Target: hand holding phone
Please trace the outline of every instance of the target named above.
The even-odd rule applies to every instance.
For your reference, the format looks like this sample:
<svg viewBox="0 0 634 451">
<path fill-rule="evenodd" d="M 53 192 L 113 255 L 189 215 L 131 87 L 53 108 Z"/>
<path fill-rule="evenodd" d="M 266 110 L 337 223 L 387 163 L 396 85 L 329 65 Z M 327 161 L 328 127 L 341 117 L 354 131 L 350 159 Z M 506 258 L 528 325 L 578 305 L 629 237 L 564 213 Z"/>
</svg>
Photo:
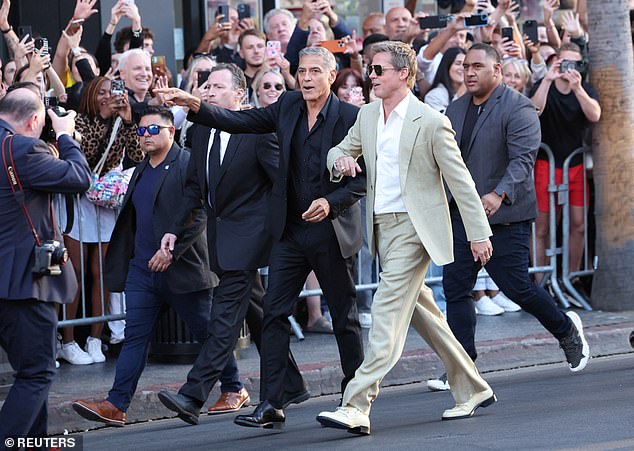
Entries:
<svg viewBox="0 0 634 451">
<path fill-rule="evenodd" d="M 216 16 L 223 16 L 219 19 L 218 23 L 229 23 L 230 21 L 230 12 L 229 5 L 227 4 L 219 4 L 218 7 Z"/>
<path fill-rule="evenodd" d="M 244 19 L 251 18 L 251 12 L 250 5 L 245 3 L 241 3 L 237 5 L 238 16 L 238 20 L 242 20 Z"/>
<path fill-rule="evenodd" d="M 501 33 L 502 41 L 512 41 L 514 40 L 514 36 L 513 29 L 512 27 L 502 27 L 501 29 Z"/>
<path fill-rule="evenodd" d="M 153 75 L 158 77 L 167 75 L 167 69 L 166 65 L 165 56 L 160 56 L 153 56 L 151 59 L 151 64 Z"/>
<path fill-rule="evenodd" d="M 527 36 L 529 40 L 535 44 L 539 43 L 538 30 L 538 24 L 536 20 L 526 20 L 523 25 L 523 33 Z"/>
<path fill-rule="evenodd" d="M 320 46 L 325 48 L 333 53 L 343 53 L 346 48 L 346 43 L 344 39 L 337 39 L 333 40 L 321 41 Z"/>
<path fill-rule="evenodd" d="M 266 45 L 265 54 L 266 59 L 270 59 L 275 58 L 279 56 L 281 56 L 281 42 L 276 40 L 269 40 L 271 41 L 267 41 Z"/>
</svg>

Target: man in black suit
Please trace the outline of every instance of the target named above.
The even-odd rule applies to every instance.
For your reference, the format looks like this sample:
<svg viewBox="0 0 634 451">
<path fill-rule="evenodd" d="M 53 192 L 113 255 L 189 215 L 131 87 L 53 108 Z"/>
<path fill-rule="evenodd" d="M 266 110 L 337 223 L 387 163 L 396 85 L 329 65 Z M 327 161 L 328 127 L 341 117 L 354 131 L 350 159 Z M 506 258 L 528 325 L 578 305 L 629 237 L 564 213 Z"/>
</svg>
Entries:
<svg viewBox="0 0 634 451">
<path fill-rule="evenodd" d="M 0 101 L 0 138 L 3 167 L 0 171 L 0 255 L 3 268 L 0 272 L 0 345 L 7 353 L 10 364 L 16 370 L 16 377 L 0 412 L 0 449 L 4 449 L 6 437 L 42 437 L 47 435 L 47 398 L 55 373 L 57 313 L 56 304 L 71 303 L 78 289 L 72 265 L 59 265 L 48 275 L 43 271 L 35 271 L 35 247 L 53 240 L 63 249 L 62 234 L 53 217 L 51 193 L 79 193 L 88 190 L 91 180 L 90 169 L 77 143 L 71 137 L 74 131 L 74 111 L 65 117 L 57 117 L 52 111 L 48 112 L 57 137 L 58 157 L 54 156 L 48 146 L 39 139 L 44 125 L 46 112 L 37 86 L 29 83 L 11 91 Z"/>
<path fill-rule="evenodd" d="M 290 326 L 287 319 L 310 271 L 314 270 L 328 302 L 338 345 L 344 377 L 342 384 L 343 389 L 363 360 L 363 347 L 356 306 L 356 293 L 352 274 L 353 258 L 362 245 L 361 218 L 358 201 L 365 193 L 365 171 L 356 178 L 345 178 L 341 184 L 331 183 L 326 166 L 327 151 L 342 140 L 356 119 L 358 109 L 337 99 L 329 90 L 336 75 L 334 56 L 322 47 L 312 47 L 301 50 L 298 76 L 301 92 L 286 92 L 277 102 L 266 108 L 236 112 L 206 104 L 185 92 L 172 88 L 159 90 L 167 101 L 189 106 L 191 120 L 234 133 L 277 133 L 281 146 L 279 169 L 271 194 L 268 228 L 274 239 L 269 266 L 269 284 L 264 300 L 264 316 L 261 373 L 263 384 L 260 403 L 252 415 L 239 415 L 234 422 L 240 425 L 258 427 L 276 427 L 285 421 L 282 397 L 287 370 L 286 357 L 289 347 Z"/>
<path fill-rule="evenodd" d="M 181 239 L 172 254 L 165 256 L 159 249 L 161 236 L 172 226 L 174 210 L 185 194 L 186 177 L 190 154 L 174 143 L 173 114 L 165 107 L 148 106 L 141 115 L 137 133 L 140 137 L 141 146 L 147 156 L 135 169 L 106 255 L 104 273 L 105 285 L 113 292 L 126 292 L 127 303 L 125 340 L 117 362 L 115 378 L 107 399 L 94 402 L 79 400 L 73 403 L 74 410 L 84 418 L 114 426 L 124 426 L 126 413 L 145 365 L 152 332 L 164 304 L 169 304 L 188 325 L 193 335 L 201 342 L 205 339 L 210 315 L 212 278 L 208 264 L 207 243 L 204 235 L 206 220 L 205 212 L 200 207 L 192 209 L 184 220 Z M 225 368 L 223 380 L 226 385 L 240 385 L 236 361 L 232 360 Z"/>
<path fill-rule="evenodd" d="M 182 238 L 181 218 L 193 209 L 205 206 L 208 219 L 207 228 L 211 267 L 221 280 L 215 289 L 208 337 L 185 383 L 176 394 L 161 390 L 159 398 L 165 406 L 178 413 L 180 418 L 191 424 L 198 424 L 198 413 L 218 378 L 219 372 L 234 348 L 245 316 L 256 345 L 260 348 L 261 309 L 249 302 L 259 277 L 257 269 L 268 264 L 272 240 L 266 229 L 266 219 L 271 188 L 278 168 L 279 152 L 275 135 L 231 134 L 197 124 L 192 143 L 193 157 L 189 165 L 187 186 L 179 214 L 175 217 L 175 233 L 164 235 L 162 246 L 167 254 Z M 219 64 L 211 70 L 207 84 L 207 95 L 211 104 L 231 110 L 239 110 L 245 92 L 246 80 L 241 70 L 233 64 Z M 287 349 L 284 356 L 284 365 L 289 367 L 284 383 L 286 391 L 282 403 L 300 402 L 308 398 L 302 377 Z"/>
</svg>

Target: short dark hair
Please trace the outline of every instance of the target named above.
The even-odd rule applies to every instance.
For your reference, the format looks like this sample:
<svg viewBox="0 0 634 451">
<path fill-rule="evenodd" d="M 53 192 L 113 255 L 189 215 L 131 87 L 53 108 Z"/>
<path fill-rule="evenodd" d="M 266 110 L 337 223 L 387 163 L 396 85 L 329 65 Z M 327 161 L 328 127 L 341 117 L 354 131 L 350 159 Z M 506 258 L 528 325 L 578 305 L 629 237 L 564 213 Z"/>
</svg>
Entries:
<svg viewBox="0 0 634 451">
<path fill-rule="evenodd" d="M 210 69 L 210 73 L 211 73 L 223 70 L 227 70 L 231 73 L 232 85 L 233 89 L 246 89 L 246 79 L 244 74 L 242 70 L 236 65 L 232 63 L 220 63 Z"/>
<path fill-rule="evenodd" d="M 118 53 L 123 53 L 125 45 L 130 43 L 132 38 L 132 32 L 131 25 L 123 28 L 116 34 L 114 44 L 115 51 Z M 148 38 L 154 40 L 154 34 L 148 27 L 142 27 L 142 38 L 143 40 Z"/>
<path fill-rule="evenodd" d="M 576 44 L 572 42 L 567 42 L 569 43 L 563 43 L 557 50 L 557 56 L 559 56 L 560 55 L 562 51 L 570 51 L 575 52 L 581 55 L 581 48 Z"/>
<path fill-rule="evenodd" d="M 472 45 L 468 52 L 475 50 L 480 50 L 484 51 L 488 58 L 492 60 L 497 64 L 501 64 L 502 60 L 500 55 L 496 49 L 489 44 L 481 43 L 477 43 Z"/>
<path fill-rule="evenodd" d="M 32 115 L 40 111 L 44 107 L 38 93 L 36 96 L 26 96 L 20 93 L 17 88 L 7 92 L 7 93 L 0 101 L 0 115 L 10 117 L 16 122 L 22 122 L 30 119 Z M 26 86 L 22 86 L 22 87 L 31 90 Z"/>
<path fill-rule="evenodd" d="M 150 115 L 156 115 L 168 121 L 172 125 L 174 125 L 174 116 L 170 108 L 164 106 L 156 105 L 147 105 L 142 111 L 140 115 L 140 119 L 145 116 Z"/>
</svg>

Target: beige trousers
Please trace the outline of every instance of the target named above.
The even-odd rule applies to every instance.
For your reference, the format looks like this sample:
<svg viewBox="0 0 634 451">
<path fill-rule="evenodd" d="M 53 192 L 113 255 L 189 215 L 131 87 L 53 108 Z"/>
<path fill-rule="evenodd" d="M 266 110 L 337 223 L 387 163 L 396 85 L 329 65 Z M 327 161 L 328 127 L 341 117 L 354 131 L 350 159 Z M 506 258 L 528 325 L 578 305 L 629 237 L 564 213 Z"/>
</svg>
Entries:
<svg viewBox="0 0 634 451">
<path fill-rule="evenodd" d="M 372 323 L 369 333 L 369 342 L 365 351 L 365 358 L 344 392 L 342 405 L 355 407 L 369 415 L 372 402 L 376 399 L 382 379 L 396 365 L 402 353 L 410 323 L 440 358 L 445 366 L 452 393 L 457 404 L 464 403 L 475 393 L 483 391 L 490 387 L 479 374 L 474 364 L 452 333 L 445 318 L 435 304 L 431 290 L 423 282 L 430 259 L 413 226 L 407 213 L 378 214 L 374 218 L 374 230 L 381 269 L 380 282 L 371 307 Z"/>
</svg>

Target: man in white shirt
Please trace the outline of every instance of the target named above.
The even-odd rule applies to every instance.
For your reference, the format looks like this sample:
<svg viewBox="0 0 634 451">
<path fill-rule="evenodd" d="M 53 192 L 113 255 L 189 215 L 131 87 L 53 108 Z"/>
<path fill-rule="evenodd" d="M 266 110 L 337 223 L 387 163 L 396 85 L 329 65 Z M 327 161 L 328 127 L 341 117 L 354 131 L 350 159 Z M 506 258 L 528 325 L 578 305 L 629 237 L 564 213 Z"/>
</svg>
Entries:
<svg viewBox="0 0 634 451">
<path fill-rule="evenodd" d="M 446 420 L 470 417 L 478 407 L 485 407 L 497 401 L 493 391 L 479 375 L 475 366 L 454 336 L 434 301 L 430 289 L 424 285 L 424 275 L 431 258 L 440 266 L 453 261 L 452 237 L 448 204 L 442 181 L 443 176 L 463 214 L 473 256 L 485 264 L 492 254 L 491 231 L 473 181 L 463 162 L 448 120 L 414 97 L 411 93 L 416 71 L 416 55 L 409 45 L 398 42 L 377 43 L 369 74 L 375 93 L 382 101 L 363 106 L 354 125 L 341 143 L 329 151 L 327 163 L 333 182 L 345 175 L 354 177 L 360 170 L 355 160 L 363 154 L 367 170 L 367 230 L 371 251 L 378 254 L 382 270 L 380 284 L 372 305 L 373 320 L 365 359 L 344 392 L 341 406 L 334 412 L 321 412 L 316 419 L 324 426 L 340 428 L 359 434 L 370 434 L 369 411 L 378 394 L 380 381 L 400 359 L 410 322 L 437 353 L 445 364 L 456 406 L 444 412 L 442 418 Z"/>
</svg>

